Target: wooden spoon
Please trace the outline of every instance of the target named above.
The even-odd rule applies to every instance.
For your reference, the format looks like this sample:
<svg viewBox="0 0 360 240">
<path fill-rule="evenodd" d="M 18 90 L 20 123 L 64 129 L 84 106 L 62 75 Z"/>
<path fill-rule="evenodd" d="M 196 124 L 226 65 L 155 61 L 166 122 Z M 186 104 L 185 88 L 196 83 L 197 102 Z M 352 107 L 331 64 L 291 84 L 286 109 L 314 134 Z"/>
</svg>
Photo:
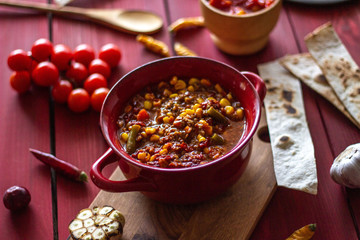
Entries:
<svg viewBox="0 0 360 240">
<path fill-rule="evenodd" d="M 37 10 L 43 12 L 49 12 L 66 17 L 71 16 L 78 16 L 107 26 L 121 31 L 133 34 L 151 34 L 160 30 L 163 25 L 162 19 L 157 15 L 153 13 L 139 10 L 108 9 L 98 9 L 71 7 L 67 6 L 61 7 L 51 4 L 46 4 L 31 2 L 20 2 L 0 1 L 0 5 L 12 7 L 31 9 Z"/>
</svg>

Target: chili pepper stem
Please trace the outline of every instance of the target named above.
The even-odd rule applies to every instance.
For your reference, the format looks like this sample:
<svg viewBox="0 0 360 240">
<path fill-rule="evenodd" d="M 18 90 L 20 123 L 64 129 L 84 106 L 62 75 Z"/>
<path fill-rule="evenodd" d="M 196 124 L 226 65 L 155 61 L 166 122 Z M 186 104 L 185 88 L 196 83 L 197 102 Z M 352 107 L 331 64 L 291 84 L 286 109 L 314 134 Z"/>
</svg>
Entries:
<svg viewBox="0 0 360 240">
<path fill-rule="evenodd" d="M 85 182 L 89 181 L 88 180 L 88 177 L 86 173 L 83 171 L 81 171 L 80 175 L 79 173 L 78 181 Z"/>
</svg>

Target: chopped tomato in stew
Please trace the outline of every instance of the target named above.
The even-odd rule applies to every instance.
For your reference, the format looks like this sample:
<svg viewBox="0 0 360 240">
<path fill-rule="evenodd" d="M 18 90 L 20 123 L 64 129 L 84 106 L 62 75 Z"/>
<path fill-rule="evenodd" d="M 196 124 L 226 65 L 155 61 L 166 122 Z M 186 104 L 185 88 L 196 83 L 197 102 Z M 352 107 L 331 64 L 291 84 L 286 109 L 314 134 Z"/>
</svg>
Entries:
<svg viewBox="0 0 360 240">
<path fill-rule="evenodd" d="M 225 154 L 235 146 L 243 134 L 245 123 L 244 110 L 240 102 L 236 100 L 230 92 L 226 92 L 219 84 L 214 84 L 207 79 L 190 78 L 185 80 L 175 76 L 167 81 L 162 81 L 156 85 L 147 87 L 144 91 L 134 96 L 125 107 L 117 122 L 119 139 L 122 145 L 131 156 L 141 162 L 148 165 L 165 168 L 180 168 L 196 166 L 207 163 Z"/>
</svg>

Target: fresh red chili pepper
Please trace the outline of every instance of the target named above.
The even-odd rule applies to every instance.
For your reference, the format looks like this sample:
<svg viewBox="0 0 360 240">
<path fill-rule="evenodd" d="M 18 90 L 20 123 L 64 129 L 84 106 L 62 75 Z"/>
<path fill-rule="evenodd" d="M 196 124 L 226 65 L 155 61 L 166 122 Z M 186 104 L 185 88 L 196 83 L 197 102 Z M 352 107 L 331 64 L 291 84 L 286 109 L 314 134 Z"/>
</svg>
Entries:
<svg viewBox="0 0 360 240">
<path fill-rule="evenodd" d="M 71 179 L 83 182 L 86 182 L 88 177 L 86 173 L 70 163 L 59 159 L 54 156 L 54 155 L 30 148 L 29 150 L 37 159 L 41 161 L 45 164 L 53 168 L 59 173 L 60 173 L 66 176 Z"/>
</svg>

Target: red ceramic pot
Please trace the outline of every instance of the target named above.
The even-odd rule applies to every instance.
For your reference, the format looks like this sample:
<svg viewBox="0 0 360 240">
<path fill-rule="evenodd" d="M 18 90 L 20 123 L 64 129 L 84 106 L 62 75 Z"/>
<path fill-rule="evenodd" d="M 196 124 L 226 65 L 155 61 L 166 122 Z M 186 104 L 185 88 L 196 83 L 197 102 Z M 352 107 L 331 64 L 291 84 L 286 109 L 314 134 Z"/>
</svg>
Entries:
<svg viewBox="0 0 360 240">
<path fill-rule="evenodd" d="M 242 174 L 248 163 L 252 148 L 252 138 L 258 126 L 260 118 L 262 101 L 265 96 L 266 89 L 263 80 L 254 73 L 246 72 L 240 72 L 225 64 L 210 59 L 195 57 L 171 57 L 152 62 L 137 68 L 126 75 L 113 86 L 104 102 L 101 113 L 100 122 L 103 134 L 110 147 L 105 154 L 96 161 L 92 167 L 90 174 L 92 181 L 100 188 L 107 191 L 116 192 L 141 191 L 145 195 L 160 202 L 183 204 L 200 202 L 211 198 L 223 192 L 236 182 Z M 116 122 L 127 101 L 142 89 L 150 84 L 170 79 L 172 76 L 206 78 L 214 82 L 219 82 L 225 89 L 229 89 L 245 107 L 246 125 L 243 135 L 235 147 L 225 155 L 209 163 L 195 167 L 176 169 L 171 169 L 148 166 L 132 158 L 122 147 L 118 139 Z M 101 174 L 103 167 L 117 160 L 119 166 L 127 180 L 121 181 L 113 181 L 108 179 Z"/>
</svg>

